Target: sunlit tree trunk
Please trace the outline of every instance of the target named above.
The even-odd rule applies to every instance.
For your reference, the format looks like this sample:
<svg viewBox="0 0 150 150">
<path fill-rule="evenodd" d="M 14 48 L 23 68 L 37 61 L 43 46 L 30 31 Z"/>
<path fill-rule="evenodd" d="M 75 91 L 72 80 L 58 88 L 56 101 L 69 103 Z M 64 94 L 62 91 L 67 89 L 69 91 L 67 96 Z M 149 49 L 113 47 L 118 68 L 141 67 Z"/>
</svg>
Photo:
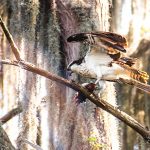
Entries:
<svg viewBox="0 0 150 150">
<path fill-rule="evenodd" d="M 112 14 L 113 25 L 112 30 L 116 32 L 126 36 L 129 43 L 128 55 L 131 55 L 139 50 L 138 46 L 142 39 L 146 39 L 149 40 L 150 34 L 149 36 L 150 26 L 150 1 L 148 0 L 143 1 L 135 0 L 127 0 L 121 1 L 113 0 L 113 16 Z M 149 117 L 150 111 L 150 106 L 149 95 L 145 94 L 139 90 L 132 87 L 126 86 L 122 86 L 124 87 L 120 87 L 120 92 L 123 96 L 122 95 L 119 99 L 120 103 L 125 111 L 145 126 L 149 126 L 150 124 L 150 115 Z M 144 150 L 149 148 L 148 146 L 139 135 L 138 135 L 131 129 L 125 126 L 123 130 L 124 132 L 122 137 L 127 137 L 122 139 L 123 143 L 124 150 L 128 149 L 131 150 L 135 148 L 135 149 Z M 138 57 L 138 60 L 136 66 L 140 69 L 147 71 L 149 75 L 150 73 L 149 66 L 150 60 L 150 56 L 148 42 L 143 42 L 140 48 L 141 52 L 140 55 L 133 55 L 134 57 Z M 144 50 L 145 48 L 143 47 L 148 47 Z"/>
</svg>

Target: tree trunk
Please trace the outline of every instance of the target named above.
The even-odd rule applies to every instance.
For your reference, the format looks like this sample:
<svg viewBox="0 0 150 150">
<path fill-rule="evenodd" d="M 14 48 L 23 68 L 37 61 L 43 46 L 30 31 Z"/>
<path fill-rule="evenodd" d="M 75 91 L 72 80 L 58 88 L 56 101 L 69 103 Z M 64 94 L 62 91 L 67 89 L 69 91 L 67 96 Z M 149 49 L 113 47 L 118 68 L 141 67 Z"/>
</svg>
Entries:
<svg viewBox="0 0 150 150">
<path fill-rule="evenodd" d="M 8 134 L 14 145 L 17 138 L 17 147 L 21 150 L 32 149 L 29 145 L 25 144 L 22 139 L 26 139 L 31 142 L 36 143 L 41 146 L 44 150 L 61 149 L 67 150 L 84 149 L 100 149 L 115 150 L 119 149 L 118 124 L 114 117 L 103 111 L 90 102 L 85 103 L 77 106 L 72 97 L 76 93 L 62 85 L 53 82 L 29 72 L 14 67 L 4 65 L 3 70 L 4 75 L 3 78 L 3 106 L 1 106 L 4 113 L 10 109 L 14 108 L 20 101 L 23 106 L 23 111 L 21 115 L 7 123 Z M 7 24 L 13 36 L 15 41 L 20 49 L 22 57 L 29 62 L 61 76 L 72 79 L 77 80 L 82 83 L 88 81 L 75 75 L 69 77 L 65 67 L 73 60 L 86 53 L 87 47 L 77 44 L 68 44 L 66 38 L 70 35 L 77 32 L 94 31 L 109 31 L 109 17 L 110 2 L 105 0 L 91 0 L 79 1 L 55 0 L 51 1 L 33 0 L 14 0 L 5 3 L 8 11 L 5 15 Z M 105 90 L 100 92 L 100 97 L 115 105 L 116 105 L 116 97 L 114 85 L 106 81 L 105 86 Z M 5 48 L 3 48 L 3 57 L 13 59 L 12 52 L 4 40 Z"/>
</svg>

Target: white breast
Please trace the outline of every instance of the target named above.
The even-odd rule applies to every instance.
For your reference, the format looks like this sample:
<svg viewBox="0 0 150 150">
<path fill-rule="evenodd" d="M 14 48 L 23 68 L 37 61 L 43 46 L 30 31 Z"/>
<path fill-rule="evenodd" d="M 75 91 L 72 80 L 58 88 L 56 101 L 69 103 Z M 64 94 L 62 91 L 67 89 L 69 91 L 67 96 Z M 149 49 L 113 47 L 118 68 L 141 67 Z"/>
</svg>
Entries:
<svg viewBox="0 0 150 150">
<path fill-rule="evenodd" d="M 105 53 L 98 51 L 92 51 L 88 52 L 85 58 L 85 61 L 89 69 L 93 69 L 94 67 L 104 65 L 104 66 L 108 66 L 109 64 L 112 60 L 112 58 L 108 55 Z"/>
</svg>

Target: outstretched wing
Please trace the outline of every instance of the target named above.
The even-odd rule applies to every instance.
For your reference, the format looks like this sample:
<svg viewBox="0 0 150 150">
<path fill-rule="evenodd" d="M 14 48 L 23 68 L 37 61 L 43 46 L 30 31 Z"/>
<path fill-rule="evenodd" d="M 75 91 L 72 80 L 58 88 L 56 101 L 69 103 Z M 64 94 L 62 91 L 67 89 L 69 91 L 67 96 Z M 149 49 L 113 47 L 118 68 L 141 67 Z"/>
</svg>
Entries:
<svg viewBox="0 0 150 150">
<path fill-rule="evenodd" d="M 114 54 L 118 53 L 117 52 L 117 51 L 120 52 L 126 52 L 125 46 L 127 46 L 127 43 L 126 39 L 122 36 L 118 34 L 110 32 L 89 32 L 85 33 L 79 33 L 72 35 L 69 37 L 68 37 L 67 41 L 70 42 L 80 42 L 87 43 L 91 45 L 100 46 L 107 50 L 107 53 Z"/>
<path fill-rule="evenodd" d="M 106 51 L 107 54 L 115 61 L 119 60 L 120 61 L 130 66 L 134 65 L 136 60 L 137 59 L 126 57 L 122 57 L 121 51 L 122 52 L 126 52 L 126 51 L 125 47 L 127 46 L 127 42 L 126 38 L 118 34 L 110 32 L 104 32 L 101 31 L 97 32 L 90 32 L 80 33 L 74 34 L 69 37 L 68 37 L 67 41 L 70 42 L 78 42 L 87 43 L 93 46 L 94 50 L 96 49 L 99 50 L 99 47 L 103 47 Z"/>
</svg>

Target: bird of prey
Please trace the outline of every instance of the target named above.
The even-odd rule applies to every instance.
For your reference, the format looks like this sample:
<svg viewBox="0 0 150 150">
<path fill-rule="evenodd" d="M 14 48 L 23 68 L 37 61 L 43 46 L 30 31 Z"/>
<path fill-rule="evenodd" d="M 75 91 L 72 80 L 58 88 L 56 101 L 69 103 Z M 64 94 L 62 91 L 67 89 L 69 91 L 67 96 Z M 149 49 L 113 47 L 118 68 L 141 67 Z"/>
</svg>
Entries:
<svg viewBox="0 0 150 150">
<path fill-rule="evenodd" d="M 85 76 L 97 79 L 97 81 L 103 80 L 114 81 L 119 81 L 124 82 L 128 81 L 128 83 L 134 85 L 138 88 L 145 91 L 150 93 L 150 86 L 146 84 L 149 78 L 148 74 L 133 67 L 135 63 L 136 59 L 124 56 L 124 53 L 126 53 L 127 41 L 124 37 L 118 34 L 110 32 L 88 32 L 86 33 L 78 33 L 70 36 L 67 40 L 69 42 L 78 42 L 88 44 L 90 48 L 84 57 L 74 61 L 67 67 L 72 71 L 82 75 Z"/>
</svg>

